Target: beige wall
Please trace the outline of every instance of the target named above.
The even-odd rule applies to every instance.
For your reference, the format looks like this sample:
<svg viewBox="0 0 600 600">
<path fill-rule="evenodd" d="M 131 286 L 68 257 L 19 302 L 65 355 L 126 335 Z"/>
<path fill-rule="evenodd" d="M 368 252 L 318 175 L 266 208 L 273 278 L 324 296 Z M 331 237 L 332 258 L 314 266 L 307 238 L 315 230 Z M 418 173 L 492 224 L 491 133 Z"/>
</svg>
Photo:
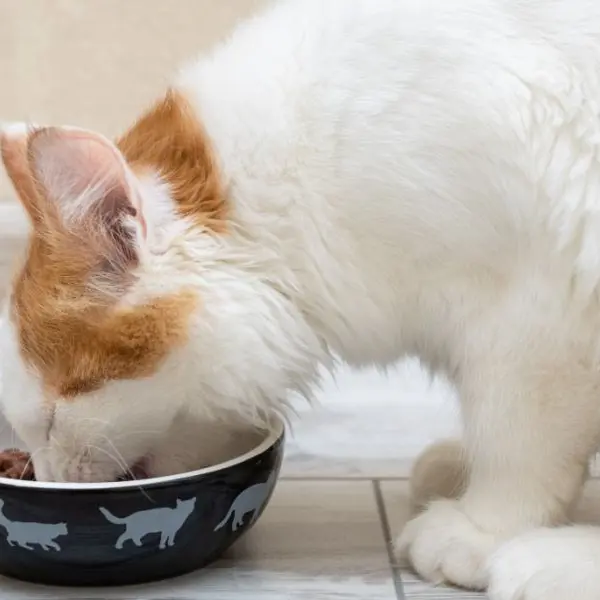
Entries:
<svg viewBox="0 0 600 600">
<path fill-rule="evenodd" d="M 250 14 L 270 0 L 0 0 L 0 121 L 30 120 L 45 124 L 67 124 L 96 129 L 111 137 L 121 131 L 162 88 L 179 65 L 205 50 L 229 32 L 236 22 Z M 1 168 L 0 171 L 0 295 L 5 288 L 15 255 L 25 236 L 27 223 Z"/>
<path fill-rule="evenodd" d="M 97 129 L 111 136 L 124 128 L 140 108 L 158 92 L 178 65 L 206 49 L 228 32 L 235 22 L 255 10 L 267 0 L 0 0 L 0 122 L 29 119 L 42 123 L 65 123 Z M 0 185 L 0 194 L 8 189 L 4 180 Z"/>
</svg>

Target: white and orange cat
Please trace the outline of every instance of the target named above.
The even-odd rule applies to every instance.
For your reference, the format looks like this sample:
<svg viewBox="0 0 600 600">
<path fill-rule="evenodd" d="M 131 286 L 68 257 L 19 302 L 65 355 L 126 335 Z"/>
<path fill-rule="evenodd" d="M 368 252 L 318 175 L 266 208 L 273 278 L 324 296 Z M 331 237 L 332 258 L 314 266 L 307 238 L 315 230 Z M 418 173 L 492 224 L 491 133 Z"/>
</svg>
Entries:
<svg viewBox="0 0 600 600">
<path fill-rule="evenodd" d="M 110 456 L 118 451 L 130 465 L 183 439 L 182 461 L 189 459 L 189 437 L 177 434 L 187 417 L 257 424 L 284 406 L 290 392 L 308 393 L 335 354 L 352 365 L 388 365 L 411 353 L 452 378 L 461 394 L 465 427 L 464 448 L 449 445 L 434 447 L 418 464 L 415 495 L 434 487 L 449 455 L 468 472 L 458 497 L 433 501 L 406 528 L 397 546 L 426 580 L 488 589 L 493 600 L 598 600 L 600 596 L 600 533 L 594 529 L 563 527 L 586 479 L 588 461 L 600 444 L 600 3 L 593 0 L 283 0 L 245 24 L 211 54 L 184 69 L 167 92 L 114 144 L 100 134 L 75 128 L 13 125 L 2 133 L 2 160 L 33 226 L 27 253 L 14 281 L 1 338 L 5 389 L 1 404 L 9 421 L 34 453 L 37 475 L 50 480 L 87 481 L 114 479 L 119 469 Z"/>
</svg>

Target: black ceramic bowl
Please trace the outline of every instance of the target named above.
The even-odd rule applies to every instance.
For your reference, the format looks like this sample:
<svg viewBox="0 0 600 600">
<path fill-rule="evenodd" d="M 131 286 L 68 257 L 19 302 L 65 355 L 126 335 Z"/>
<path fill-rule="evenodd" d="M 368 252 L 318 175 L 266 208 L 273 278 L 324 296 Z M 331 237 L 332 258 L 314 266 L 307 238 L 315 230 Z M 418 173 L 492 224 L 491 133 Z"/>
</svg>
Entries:
<svg viewBox="0 0 600 600">
<path fill-rule="evenodd" d="M 233 460 L 209 468 L 174 476 L 113 483 L 79 484 L 31 482 L 0 478 L 0 574 L 36 583 L 76 586 L 122 585 L 146 582 L 184 574 L 204 566 L 217 558 L 256 522 L 271 497 L 280 469 L 283 454 L 284 426 L 279 423 L 253 450 Z"/>
</svg>

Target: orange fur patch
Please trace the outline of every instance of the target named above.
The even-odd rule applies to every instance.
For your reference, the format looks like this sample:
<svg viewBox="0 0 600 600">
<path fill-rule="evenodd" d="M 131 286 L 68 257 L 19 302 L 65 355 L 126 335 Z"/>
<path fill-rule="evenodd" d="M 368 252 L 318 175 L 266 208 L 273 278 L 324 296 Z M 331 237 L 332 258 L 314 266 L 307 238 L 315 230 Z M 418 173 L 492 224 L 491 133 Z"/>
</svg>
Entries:
<svg viewBox="0 0 600 600">
<path fill-rule="evenodd" d="M 200 225 L 216 232 L 224 232 L 228 211 L 222 181 L 210 142 L 188 101 L 181 93 L 171 90 L 158 102 L 127 132 L 117 141 L 117 145 L 134 171 L 140 172 L 152 170 L 158 173 L 169 185 L 180 214 L 191 218 Z"/>
<path fill-rule="evenodd" d="M 110 380 L 139 378 L 152 374 L 171 350 L 186 340 L 188 319 L 196 303 L 196 297 L 191 294 L 180 294 L 160 297 L 148 303 L 130 308 L 117 308 L 115 300 L 92 293 L 85 283 L 90 277 L 90 257 L 86 258 L 80 247 L 71 246 L 67 238 L 47 240 L 35 234 L 30 243 L 25 265 L 16 278 L 12 301 L 12 317 L 17 327 L 21 351 L 26 362 L 36 368 L 50 394 L 70 397 L 97 389 Z"/>
<path fill-rule="evenodd" d="M 40 375 L 50 398 L 57 395 L 68 398 L 97 389 L 110 380 L 141 378 L 152 374 L 172 349 L 187 340 L 188 320 L 198 300 L 193 293 L 181 293 L 160 297 L 142 305 L 124 308 L 118 306 L 118 297 L 130 288 L 134 280 L 131 271 L 111 271 L 111 293 L 103 293 L 88 284 L 94 276 L 107 273 L 104 258 L 95 245 L 84 240 L 78 234 L 63 227 L 59 220 L 51 217 L 52 211 L 38 209 L 51 203 L 33 179 L 28 162 L 27 140 L 5 140 L 2 146 L 2 156 L 14 186 L 23 204 L 32 217 L 33 229 L 23 267 L 16 275 L 12 294 L 11 317 L 16 326 L 22 355 L 27 364 L 32 365 Z M 128 265 L 132 269 L 137 262 L 133 259 Z"/>
<path fill-rule="evenodd" d="M 45 303 L 43 310 L 30 310 L 31 305 L 25 303 L 26 294 L 15 296 L 14 313 L 17 319 L 22 351 L 28 362 L 36 366 L 49 393 L 68 398 L 100 388 L 105 383 L 112 380 L 141 378 L 152 374 L 171 350 L 187 338 L 187 319 L 195 304 L 195 296 L 185 294 L 159 298 L 148 304 L 127 309 L 107 310 L 92 305 L 83 310 L 61 310 L 59 303 Z"/>
</svg>

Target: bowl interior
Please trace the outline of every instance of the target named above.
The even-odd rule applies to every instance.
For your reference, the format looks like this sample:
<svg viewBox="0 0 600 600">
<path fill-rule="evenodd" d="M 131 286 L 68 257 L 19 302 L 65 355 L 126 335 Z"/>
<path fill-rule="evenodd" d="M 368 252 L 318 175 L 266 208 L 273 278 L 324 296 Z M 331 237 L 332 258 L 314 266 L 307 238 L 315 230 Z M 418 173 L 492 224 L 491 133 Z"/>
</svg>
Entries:
<svg viewBox="0 0 600 600">
<path fill-rule="evenodd" d="M 64 490 L 103 490 L 137 488 L 155 485 L 162 485 L 222 471 L 249 460 L 260 454 L 273 445 L 284 435 L 285 426 L 281 418 L 273 418 L 271 427 L 264 431 L 254 431 L 242 436 L 232 436 L 219 449 L 220 461 L 212 465 L 183 473 L 130 481 L 103 482 L 93 483 L 74 483 L 33 481 L 9 479 L 0 477 L 0 484 L 18 487 Z M 17 448 L 26 450 L 26 446 L 16 436 L 10 427 L 0 414 L 0 450 L 8 448 Z"/>
</svg>

